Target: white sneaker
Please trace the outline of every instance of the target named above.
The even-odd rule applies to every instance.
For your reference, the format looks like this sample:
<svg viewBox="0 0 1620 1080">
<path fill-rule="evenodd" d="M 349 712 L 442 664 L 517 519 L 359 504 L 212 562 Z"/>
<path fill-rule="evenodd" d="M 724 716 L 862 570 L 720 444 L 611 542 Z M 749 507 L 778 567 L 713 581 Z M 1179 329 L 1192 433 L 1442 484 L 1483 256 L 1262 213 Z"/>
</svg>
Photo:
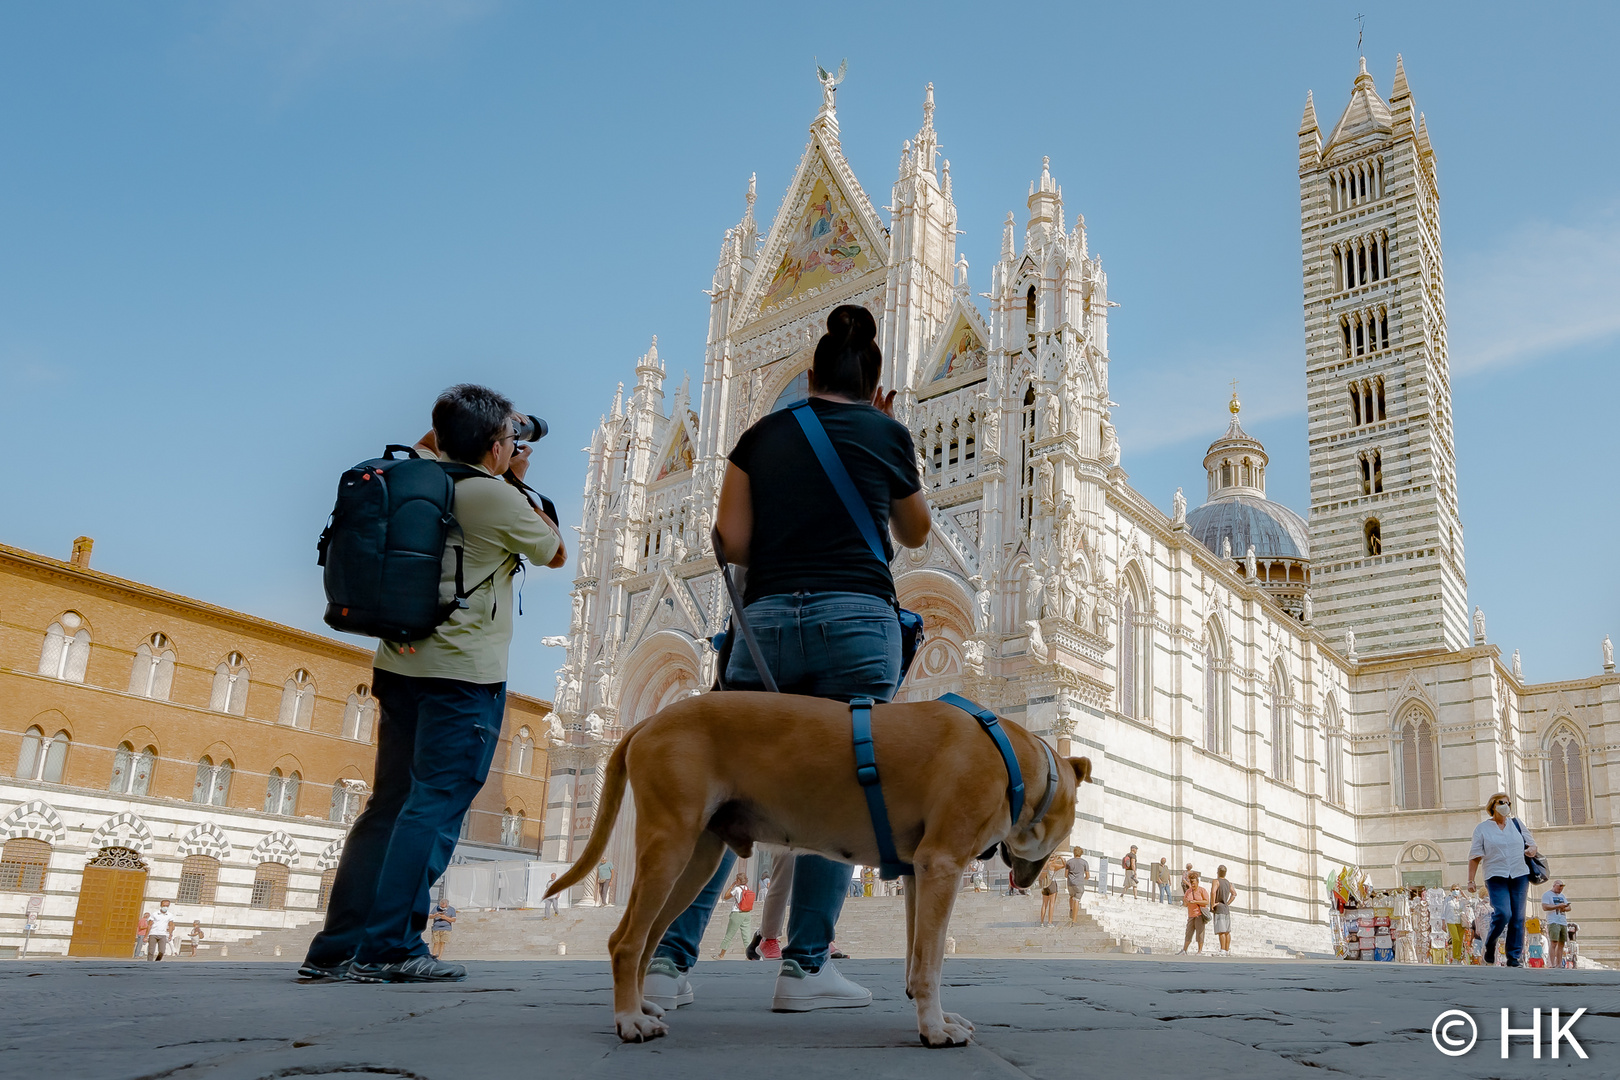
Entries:
<svg viewBox="0 0 1620 1080">
<path fill-rule="evenodd" d="M 652 960 L 645 975 L 643 995 L 645 999 L 669 1011 L 693 1003 L 695 995 L 687 975 L 679 970 L 671 959 L 660 956 Z"/>
<path fill-rule="evenodd" d="M 868 1006 L 872 1000 L 870 991 L 844 978 L 829 959 L 815 974 L 806 973 L 796 961 L 784 959 L 776 983 L 772 1006 L 774 1012 L 800 1012 L 828 1008 L 850 1008 Z"/>
</svg>

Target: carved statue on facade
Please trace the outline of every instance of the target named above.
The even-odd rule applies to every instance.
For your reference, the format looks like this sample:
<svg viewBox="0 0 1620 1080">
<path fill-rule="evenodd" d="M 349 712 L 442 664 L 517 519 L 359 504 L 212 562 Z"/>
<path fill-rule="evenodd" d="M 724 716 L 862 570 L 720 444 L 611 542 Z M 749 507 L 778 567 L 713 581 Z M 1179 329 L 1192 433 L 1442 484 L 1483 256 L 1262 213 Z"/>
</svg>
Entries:
<svg viewBox="0 0 1620 1080">
<path fill-rule="evenodd" d="M 1523 677 L 1520 650 L 1516 649 L 1512 652 L 1511 663 L 1511 669 L 1514 679 L 1522 682 Z"/>
<path fill-rule="evenodd" d="M 566 743 L 566 733 L 558 714 L 554 712 L 548 716 L 545 737 L 548 744 L 553 748 L 561 746 Z"/>
<path fill-rule="evenodd" d="M 984 673 L 985 642 L 977 638 L 971 638 L 964 641 L 962 648 L 962 655 L 964 668 L 967 674 L 981 677 Z"/>
<path fill-rule="evenodd" d="M 829 113 L 834 111 L 836 88 L 844 80 L 847 69 L 847 58 L 841 62 L 837 75 L 831 74 L 817 64 L 817 75 L 823 89 L 823 109 Z"/>
<path fill-rule="evenodd" d="M 1172 526 L 1178 528 L 1184 528 L 1186 524 L 1187 502 L 1182 489 L 1178 487 L 1173 498 L 1173 505 Z"/>
<path fill-rule="evenodd" d="M 1039 622 L 1032 618 L 1025 623 L 1028 631 L 1028 652 L 1037 661 L 1043 663 L 1047 662 L 1050 656 L 1050 648 L 1044 640 Z"/>
<path fill-rule="evenodd" d="M 1042 507 L 1049 510 L 1053 508 L 1054 468 L 1050 459 L 1042 458 L 1036 465 L 1036 491 L 1037 497 Z"/>
<path fill-rule="evenodd" d="M 1310 594 L 1307 590 L 1303 597 L 1302 604 L 1302 621 L 1307 624 L 1313 622 L 1313 602 Z"/>
<path fill-rule="evenodd" d="M 1612 672 L 1615 666 L 1614 655 L 1614 648 L 1611 640 L 1609 636 L 1605 635 L 1602 644 L 1602 650 L 1604 669 L 1607 672 Z"/>
<path fill-rule="evenodd" d="M 1028 569 L 1025 585 L 1025 608 L 1026 618 L 1033 620 L 1040 617 L 1040 606 L 1044 584 L 1036 567 L 1032 565 Z"/>
<path fill-rule="evenodd" d="M 1044 437 L 1051 438 L 1061 433 L 1061 400 L 1055 391 L 1047 390 L 1041 397 L 1042 432 Z"/>
<path fill-rule="evenodd" d="M 1228 561 L 1232 561 L 1233 555 L 1230 535 L 1222 536 L 1221 553 L 1221 559 Z"/>
<path fill-rule="evenodd" d="M 1485 618 L 1481 608 L 1476 606 L 1473 616 L 1473 631 L 1475 644 L 1483 644 L 1487 641 Z"/>
<path fill-rule="evenodd" d="M 596 700 L 597 706 L 601 708 L 613 708 L 612 693 L 612 674 L 606 662 L 599 660 L 597 664 L 598 673 L 595 684 Z"/>
<path fill-rule="evenodd" d="M 992 590 L 983 576 L 979 575 L 973 575 L 968 582 L 973 589 L 976 608 L 976 628 L 981 631 L 988 629 L 990 623 L 991 613 Z"/>
<path fill-rule="evenodd" d="M 1257 579 L 1257 563 L 1256 550 L 1254 545 L 1250 544 L 1247 548 L 1244 560 L 1245 572 L 1247 578 L 1252 581 Z"/>
<path fill-rule="evenodd" d="M 1116 465 L 1119 460 L 1119 443 L 1116 430 L 1112 424 L 1106 419 L 1102 422 L 1101 433 L 1101 445 L 1100 458 L 1103 463 L 1109 465 Z"/>
<path fill-rule="evenodd" d="M 1345 632 L 1346 654 L 1347 658 L 1352 660 L 1356 659 L 1355 633 L 1352 629 L 1347 628 Z"/>
</svg>

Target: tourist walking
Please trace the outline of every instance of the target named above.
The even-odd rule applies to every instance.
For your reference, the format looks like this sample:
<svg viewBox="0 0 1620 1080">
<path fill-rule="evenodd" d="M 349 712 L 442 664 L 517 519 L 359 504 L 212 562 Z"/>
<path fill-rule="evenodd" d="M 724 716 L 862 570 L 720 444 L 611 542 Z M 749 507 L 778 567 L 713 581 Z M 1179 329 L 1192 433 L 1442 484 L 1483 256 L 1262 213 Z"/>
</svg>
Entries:
<svg viewBox="0 0 1620 1080">
<path fill-rule="evenodd" d="M 1065 863 L 1065 874 L 1069 897 L 1069 913 L 1071 926 L 1077 924 L 1081 901 L 1090 872 L 1089 864 L 1083 856 L 1083 849 L 1075 846 L 1072 857 Z"/>
<path fill-rule="evenodd" d="M 1138 878 L 1138 849 L 1137 845 L 1132 845 L 1127 853 L 1121 860 L 1121 866 L 1124 876 L 1121 893 L 1128 891 L 1133 899 L 1137 898 Z"/>
<path fill-rule="evenodd" d="M 610 906 L 613 902 L 613 878 L 614 868 L 612 863 L 605 855 L 596 870 L 598 903 L 602 906 Z"/>
<path fill-rule="evenodd" d="M 328 902 L 324 926 L 311 943 L 298 976 L 310 980 L 350 978 L 362 982 L 458 981 L 467 977 L 463 966 L 434 960 L 422 935 L 431 903 L 431 887 L 445 872 L 472 799 L 483 787 L 498 746 L 506 707 L 507 662 L 513 627 L 512 577 L 525 562 L 558 568 L 567 560 L 557 526 L 509 479 L 521 482 L 529 467 L 529 446 L 517 444 L 522 431 L 510 400 L 487 388 L 461 384 L 442 393 L 432 409 L 432 429 L 412 448 L 417 456 L 480 473 L 454 480 L 452 510 L 457 527 L 441 568 L 441 595 L 454 595 L 470 584 L 463 600 L 429 636 L 413 642 L 380 641 L 373 663 L 372 694 L 379 707 L 372 796 L 347 835 Z"/>
<path fill-rule="evenodd" d="M 862 307 L 842 304 L 830 313 L 810 369 L 808 402 L 767 414 L 741 435 L 730 453 L 719 497 L 715 529 L 727 560 L 747 568 L 743 611 L 756 636 L 767 641 L 767 660 L 779 690 L 845 702 L 862 696 L 887 703 L 899 686 L 901 644 L 889 533 L 904 547 L 922 547 L 933 523 L 921 486 L 915 447 L 908 429 L 893 418 L 894 393 L 883 394 L 878 382 L 883 362 L 873 313 Z M 839 974 L 828 953 L 849 880 L 847 866 L 814 854 L 797 855 L 789 907 L 787 939 L 771 1007 L 783 1011 L 866 1006 L 872 994 Z M 698 943 L 731 872 L 734 856 L 728 849 L 710 881 L 691 905 L 671 923 L 657 947 L 643 984 L 646 999 L 667 1009 L 694 1000 L 686 972 L 696 960 Z M 765 681 L 744 641 L 735 632 L 723 684 L 732 689 L 765 689 Z M 833 478 L 860 498 L 853 508 L 842 499 Z M 823 440 L 831 446 L 825 465 L 814 447 Z"/>
<path fill-rule="evenodd" d="M 728 896 L 733 907 L 728 916 L 727 927 L 719 949 L 711 958 L 718 960 L 724 959 L 733 941 L 739 938 L 747 942 L 755 900 L 755 893 L 748 888 L 747 873 L 739 873 Z"/>
<path fill-rule="evenodd" d="M 447 902 L 442 890 L 429 914 L 430 940 L 430 953 L 435 960 L 440 960 L 447 945 L 455 922 L 459 916 L 458 910 Z"/>
<path fill-rule="evenodd" d="M 1231 936 L 1232 918 L 1231 907 L 1237 892 L 1236 888 L 1227 878 L 1227 867 L 1221 864 L 1217 869 L 1217 877 L 1210 890 L 1210 895 L 1212 919 L 1210 928 L 1216 934 L 1221 953 L 1229 955 L 1231 951 Z"/>
<path fill-rule="evenodd" d="M 1470 851 L 1468 885 L 1472 888 L 1481 869 L 1494 913 L 1484 951 L 1485 964 L 1494 964 L 1497 944 L 1504 934 L 1507 967 L 1522 967 L 1525 929 L 1525 906 L 1529 884 L 1529 868 L 1525 857 L 1538 854 L 1533 838 L 1516 817 L 1511 816 L 1511 801 L 1507 793 L 1497 793 L 1486 803 L 1487 818 L 1474 829 Z"/>
<path fill-rule="evenodd" d="M 170 909 L 170 901 L 165 899 L 160 902 L 159 910 L 151 915 L 147 941 L 147 956 L 149 961 L 161 961 L 165 956 L 170 938 L 173 933 L 176 921 Z"/>
<path fill-rule="evenodd" d="M 193 926 L 187 935 L 187 940 L 190 946 L 190 955 L 194 958 L 199 954 L 201 944 L 204 939 L 204 933 L 200 920 L 195 920 Z"/>
<path fill-rule="evenodd" d="M 152 919 L 149 913 L 143 912 L 137 923 L 137 933 L 134 954 L 134 958 L 139 959 L 145 951 Z"/>
<path fill-rule="evenodd" d="M 1187 886 L 1183 892 L 1183 902 L 1187 915 L 1184 943 L 1178 954 L 1185 954 L 1196 936 L 1198 947 L 1198 954 L 1202 955 L 1208 918 L 1209 892 L 1199 884 L 1199 875 L 1197 871 L 1189 869 L 1186 876 Z"/>
<path fill-rule="evenodd" d="M 558 915 L 558 906 L 559 897 L 554 894 L 544 897 L 542 919 Z M 554 871 L 548 880 L 547 891 L 559 875 Z"/>
<path fill-rule="evenodd" d="M 1160 861 L 1151 865 L 1151 881 L 1156 894 L 1155 899 L 1167 905 L 1171 903 L 1170 889 L 1171 885 L 1171 871 L 1168 865 L 1166 857 L 1161 857 Z"/>
<path fill-rule="evenodd" d="M 1565 884 L 1561 879 L 1551 882 L 1551 888 L 1542 895 L 1541 904 L 1547 926 L 1549 945 L 1548 968 L 1562 967 L 1566 943 L 1569 937 L 1569 929 L 1567 915 L 1571 904 L 1564 894 Z"/>
<path fill-rule="evenodd" d="M 756 902 L 761 912 L 761 923 L 750 944 L 749 958 L 776 961 L 782 960 L 780 940 L 792 891 L 796 856 L 788 848 L 773 848 L 772 871 L 774 877 L 765 879 Z M 855 867 L 851 877 L 851 895 L 858 895 L 860 867 Z"/>
<path fill-rule="evenodd" d="M 1459 887 L 1454 885 L 1445 900 L 1444 911 L 1445 923 L 1450 949 L 1449 959 L 1453 963 L 1462 963 L 1465 959 L 1465 952 L 1467 929 L 1470 913 L 1470 905 Z"/>
<path fill-rule="evenodd" d="M 1066 874 L 1066 867 L 1062 859 L 1055 854 L 1049 857 L 1040 874 L 1038 880 L 1041 892 L 1041 905 L 1040 926 L 1055 925 L 1055 904 L 1061 875 Z"/>
<path fill-rule="evenodd" d="M 1475 964 L 1484 963 L 1484 944 L 1490 932 L 1491 923 L 1494 917 L 1494 911 L 1489 900 L 1488 893 L 1484 886 L 1480 886 L 1475 890 L 1469 890 L 1476 894 L 1470 902 L 1470 910 L 1472 914 L 1472 959 Z"/>
</svg>

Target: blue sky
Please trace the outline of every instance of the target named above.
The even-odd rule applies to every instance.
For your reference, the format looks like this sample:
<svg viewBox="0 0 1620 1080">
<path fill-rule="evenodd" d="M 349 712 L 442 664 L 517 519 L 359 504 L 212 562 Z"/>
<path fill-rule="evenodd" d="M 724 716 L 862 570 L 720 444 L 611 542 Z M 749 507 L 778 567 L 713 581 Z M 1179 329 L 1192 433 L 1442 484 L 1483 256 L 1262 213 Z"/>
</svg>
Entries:
<svg viewBox="0 0 1620 1080">
<path fill-rule="evenodd" d="M 838 102 L 845 152 L 875 203 L 886 204 L 902 141 L 918 128 L 923 85 L 933 81 L 975 291 L 985 289 L 1006 211 L 1018 209 L 1044 154 L 1110 276 L 1112 395 L 1131 482 L 1167 510 L 1175 487 L 1201 492 L 1203 448 L 1224 426 L 1228 380 L 1240 378 L 1247 427 L 1268 442 L 1272 497 L 1307 508 L 1295 129 L 1310 88 L 1325 127 L 1338 117 L 1356 70 L 1358 10 L 1370 69 L 1386 94 L 1399 51 L 1439 156 L 1462 507 L 1471 593 L 1505 653 L 1520 647 L 1529 679 L 1571 678 L 1598 671 L 1603 634 L 1620 634 L 1620 574 L 1606 545 L 1619 531 L 1613 405 L 1620 392 L 1620 111 L 1610 51 L 1620 25 L 1614 6 L 1344 4 L 955 6 L 575 5 L 280 0 L 276 2 L 11 4 L 0 7 L 0 416 L 13 463 L 0 473 L 0 541 L 65 558 L 74 535 L 95 536 L 97 568 L 310 629 L 323 629 L 314 545 L 343 467 L 424 430 L 433 394 L 455 380 L 489 381 L 553 423 L 532 474 L 576 523 L 589 430 L 654 333 L 676 386 L 684 369 L 700 375 L 709 282 L 723 231 L 739 218 L 748 174 L 758 172 L 762 225 L 782 198 L 820 99 L 812 62 L 850 61 Z M 538 639 L 567 629 L 567 573 L 530 573 L 511 675 L 514 689 L 549 696 L 558 659 Z"/>
</svg>

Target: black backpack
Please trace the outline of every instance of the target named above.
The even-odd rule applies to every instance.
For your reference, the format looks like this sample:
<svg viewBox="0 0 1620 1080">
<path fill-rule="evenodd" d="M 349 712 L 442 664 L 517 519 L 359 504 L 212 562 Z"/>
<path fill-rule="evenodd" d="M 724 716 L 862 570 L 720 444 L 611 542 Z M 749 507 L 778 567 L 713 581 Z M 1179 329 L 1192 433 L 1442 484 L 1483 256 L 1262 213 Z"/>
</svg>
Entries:
<svg viewBox="0 0 1620 1080">
<path fill-rule="evenodd" d="M 455 610 L 466 606 L 466 597 L 495 576 L 465 590 L 461 575 L 462 547 L 456 546 L 455 601 L 445 604 L 440 597 L 441 568 L 450 533 L 458 527 L 452 512 L 455 481 L 488 474 L 471 466 L 417 457 L 409 447 L 388 445 L 382 458 L 367 460 L 346 471 L 340 480 L 335 508 L 318 542 L 318 564 L 324 568 L 324 584 L 328 603 L 323 620 L 334 629 L 402 643 L 425 638 Z"/>
</svg>

